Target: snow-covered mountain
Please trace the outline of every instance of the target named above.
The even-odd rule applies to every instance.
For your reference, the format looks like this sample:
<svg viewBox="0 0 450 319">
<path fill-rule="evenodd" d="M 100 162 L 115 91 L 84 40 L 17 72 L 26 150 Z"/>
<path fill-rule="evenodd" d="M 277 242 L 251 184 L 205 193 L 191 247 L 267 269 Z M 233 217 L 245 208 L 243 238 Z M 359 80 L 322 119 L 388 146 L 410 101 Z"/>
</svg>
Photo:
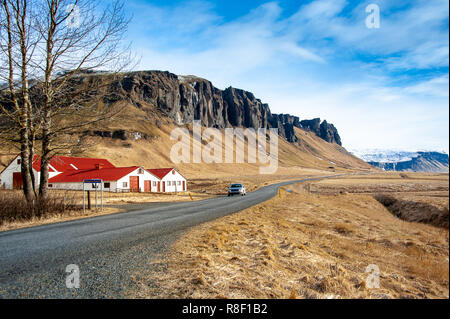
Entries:
<svg viewBox="0 0 450 319">
<path fill-rule="evenodd" d="M 367 162 L 380 162 L 391 163 L 411 160 L 413 158 L 419 156 L 418 152 L 404 151 L 400 150 L 378 149 L 365 149 L 363 150 L 351 150 L 350 152 L 354 155 L 362 159 Z"/>
<path fill-rule="evenodd" d="M 409 151 L 387 150 L 372 149 L 370 150 L 353 150 L 352 154 L 360 158 L 374 166 L 387 171 L 410 171 L 433 172 L 449 172 L 449 156 L 444 152 L 433 152 L 421 151 L 413 152 Z"/>
</svg>

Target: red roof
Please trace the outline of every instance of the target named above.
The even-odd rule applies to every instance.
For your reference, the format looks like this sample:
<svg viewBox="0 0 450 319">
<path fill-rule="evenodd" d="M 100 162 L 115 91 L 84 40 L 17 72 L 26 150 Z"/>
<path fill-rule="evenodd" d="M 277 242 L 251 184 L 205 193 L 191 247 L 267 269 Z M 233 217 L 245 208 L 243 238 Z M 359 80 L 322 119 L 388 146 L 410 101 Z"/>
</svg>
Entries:
<svg viewBox="0 0 450 319">
<path fill-rule="evenodd" d="M 96 165 L 99 164 L 103 168 L 114 168 L 115 166 L 105 159 L 89 158 L 83 158 L 60 156 L 55 156 L 51 158 L 50 163 L 51 167 L 49 168 L 50 172 L 62 172 L 76 170 L 87 170 L 96 168 Z M 33 161 L 33 167 L 36 171 L 40 172 L 40 168 L 41 164 L 40 156 L 35 155 Z M 53 166 L 54 170 L 51 168 Z"/>
<path fill-rule="evenodd" d="M 36 155 L 34 155 L 33 160 L 33 168 L 38 172 L 40 172 L 41 167 L 41 163 L 40 156 Z M 49 172 L 55 172 L 55 170 L 50 167 L 49 168 Z"/>
<path fill-rule="evenodd" d="M 145 169 L 157 177 L 161 179 L 164 177 L 174 169 L 175 168 L 163 168 L 159 169 Z"/>
<path fill-rule="evenodd" d="M 133 166 L 131 167 L 124 167 L 104 168 L 100 169 L 80 170 L 73 170 L 64 172 L 53 177 L 49 179 L 49 183 L 63 183 L 78 182 L 82 182 L 87 179 L 101 179 L 108 182 L 112 181 L 116 181 L 130 173 L 139 168 L 139 166 Z"/>
</svg>

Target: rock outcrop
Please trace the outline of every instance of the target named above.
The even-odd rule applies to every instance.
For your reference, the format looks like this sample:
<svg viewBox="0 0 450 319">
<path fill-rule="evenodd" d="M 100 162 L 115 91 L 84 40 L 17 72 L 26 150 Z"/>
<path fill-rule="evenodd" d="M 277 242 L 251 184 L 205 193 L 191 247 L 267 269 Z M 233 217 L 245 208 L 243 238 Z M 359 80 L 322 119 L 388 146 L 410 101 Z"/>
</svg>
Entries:
<svg viewBox="0 0 450 319">
<path fill-rule="evenodd" d="M 104 102 L 109 103 L 124 99 L 140 108 L 143 102 L 150 104 L 179 125 L 190 123 L 195 120 L 200 120 L 203 126 L 219 128 L 234 127 L 255 128 L 278 128 L 280 136 L 293 143 L 298 141 L 294 127 L 309 130 L 328 142 L 341 145 L 341 140 L 335 127 L 324 120 L 321 124 L 319 119 L 301 121 L 298 117 L 287 114 L 272 114 L 268 104 L 263 103 L 250 92 L 230 87 L 224 90 L 214 87 L 210 81 L 193 76 L 178 76 L 169 72 L 155 71 L 129 72 L 120 80 L 113 83 L 109 89 L 118 93 L 111 95 Z"/>
<path fill-rule="evenodd" d="M 341 139 L 336 128 L 335 129 L 334 125 L 329 123 L 325 120 L 321 123 L 320 118 L 316 118 L 311 120 L 306 120 L 300 121 L 300 128 L 314 132 L 318 136 L 326 141 L 331 143 L 335 143 L 339 145 L 342 145 Z"/>
</svg>

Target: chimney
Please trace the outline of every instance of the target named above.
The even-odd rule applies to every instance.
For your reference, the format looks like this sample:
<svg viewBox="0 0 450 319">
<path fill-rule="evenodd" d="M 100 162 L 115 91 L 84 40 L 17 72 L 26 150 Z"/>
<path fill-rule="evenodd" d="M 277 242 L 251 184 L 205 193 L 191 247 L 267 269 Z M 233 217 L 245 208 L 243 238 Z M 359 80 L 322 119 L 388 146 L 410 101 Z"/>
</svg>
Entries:
<svg viewBox="0 0 450 319">
<path fill-rule="evenodd" d="M 95 169 L 97 169 L 97 170 L 101 169 L 103 165 L 99 163 L 95 164 Z"/>
</svg>

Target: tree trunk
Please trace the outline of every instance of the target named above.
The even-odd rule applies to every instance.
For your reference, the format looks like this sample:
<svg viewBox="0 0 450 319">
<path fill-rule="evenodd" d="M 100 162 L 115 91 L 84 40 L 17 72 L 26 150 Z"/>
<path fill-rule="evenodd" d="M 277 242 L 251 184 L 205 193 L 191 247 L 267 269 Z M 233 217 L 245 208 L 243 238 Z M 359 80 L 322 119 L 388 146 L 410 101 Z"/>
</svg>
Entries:
<svg viewBox="0 0 450 319">
<path fill-rule="evenodd" d="M 34 199 L 34 193 L 32 187 L 32 183 L 30 173 L 29 151 L 28 146 L 28 132 L 26 127 L 23 127 L 20 132 L 21 142 L 21 172 L 23 183 L 23 189 L 24 195 L 28 203 L 32 203 Z"/>
<path fill-rule="evenodd" d="M 44 199 L 45 200 L 48 196 L 48 186 L 49 172 L 50 150 L 50 118 L 44 118 L 43 136 L 42 143 L 41 171 L 40 177 L 39 194 L 40 199 Z"/>
<path fill-rule="evenodd" d="M 34 152 L 34 148 L 35 138 L 33 133 L 31 137 L 29 137 L 29 170 L 30 174 L 31 182 L 33 192 L 35 199 L 37 196 L 36 191 L 37 187 L 36 186 L 36 182 L 33 169 Z"/>
</svg>

